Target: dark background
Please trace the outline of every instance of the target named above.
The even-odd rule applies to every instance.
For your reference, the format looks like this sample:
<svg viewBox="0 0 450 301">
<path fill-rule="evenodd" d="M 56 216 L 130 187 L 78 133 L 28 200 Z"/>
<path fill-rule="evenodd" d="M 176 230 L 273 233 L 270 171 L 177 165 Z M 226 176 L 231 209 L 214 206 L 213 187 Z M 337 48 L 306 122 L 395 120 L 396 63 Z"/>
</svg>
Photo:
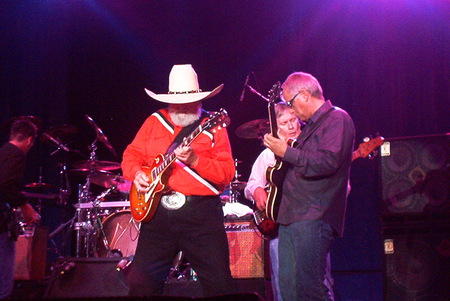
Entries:
<svg viewBox="0 0 450 301">
<path fill-rule="evenodd" d="M 247 1 L 191 1 L 107 0 L 2 1 L 0 9 L 0 123 L 14 116 L 31 115 L 41 118 L 43 131 L 64 124 L 74 125 L 79 132 L 68 140 L 69 146 L 84 153 L 86 157 L 58 153 L 51 155 L 55 148 L 47 142 L 39 141 L 30 154 L 25 183 L 37 182 L 40 174 L 44 182 L 59 186 L 58 163 L 67 162 L 69 170 L 73 162 L 88 158 L 90 145 L 95 139 L 95 133 L 84 115 L 89 114 L 103 131 L 119 155 L 115 158 L 102 143 L 97 143 L 98 159 L 120 162 L 121 155 L 145 119 L 162 105 L 145 94 L 144 87 L 161 94 L 168 91 L 168 75 L 173 64 L 191 63 L 198 74 L 201 89 L 210 90 L 224 82 L 225 87 L 219 95 L 204 102 L 204 108 L 210 111 L 225 107 L 232 120 L 228 129 L 234 157 L 243 162 L 238 166 L 242 181 L 246 181 L 253 161 L 263 148 L 258 140 L 242 139 L 235 135 L 236 128 L 250 120 L 267 118 L 266 103 L 247 89 L 243 102 L 239 101 L 246 76 L 251 73 L 249 84 L 265 95 L 276 81 L 282 81 L 293 71 L 303 71 L 313 74 L 322 84 L 326 98 L 348 111 L 353 118 L 357 131 L 356 146 L 365 137 L 379 133 L 386 138 L 436 134 L 449 132 L 450 56 L 450 2 L 443 0 L 406 0 L 374 1 L 363 0 Z M 345 237 L 336 241 L 332 254 L 338 300 L 380 300 L 382 292 L 382 252 L 379 205 L 374 160 L 358 159 L 353 164 Z M 50 204 L 44 207 L 44 221 L 52 230 L 71 214 Z M 70 202 L 76 202 L 76 191 L 71 191 Z"/>
</svg>

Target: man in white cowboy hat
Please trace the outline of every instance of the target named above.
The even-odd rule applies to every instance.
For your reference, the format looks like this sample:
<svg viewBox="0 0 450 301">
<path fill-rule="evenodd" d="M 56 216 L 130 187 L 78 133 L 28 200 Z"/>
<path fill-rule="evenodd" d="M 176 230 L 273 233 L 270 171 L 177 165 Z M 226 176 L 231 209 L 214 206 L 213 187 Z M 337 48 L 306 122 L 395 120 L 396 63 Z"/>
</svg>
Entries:
<svg viewBox="0 0 450 301">
<path fill-rule="evenodd" d="M 183 136 L 189 136 L 193 130 L 199 129 L 198 124 L 203 123 L 209 115 L 202 110 L 202 101 L 219 93 L 224 85 L 219 86 L 212 91 L 202 92 L 199 87 L 197 75 L 190 64 L 173 66 L 169 78 L 169 94 L 156 94 L 146 89 L 147 94 L 154 99 L 168 104 L 167 108 L 159 110 L 148 117 L 130 145 L 126 149 L 123 155 L 122 168 L 124 177 L 132 181 L 138 196 L 151 196 L 155 188 L 155 168 L 162 166 L 154 163 L 162 158 L 159 154 L 171 154 L 177 156 L 167 171 L 161 172 L 165 188 L 153 216 L 148 220 L 143 218 L 138 244 L 129 276 L 130 288 L 130 296 L 145 296 L 162 294 L 164 284 L 176 255 L 181 250 L 193 269 L 197 274 L 203 289 L 204 296 L 210 296 L 233 293 L 235 288 L 229 266 L 229 254 L 227 238 L 223 222 L 223 213 L 220 198 L 221 193 L 234 176 L 235 168 L 226 129 L 204 130 L 187 146 L 181 146 L 176 141 L 183 141 Z M 140 210 L 145 214 L 150 211 L 146 203 Z M 152 169 L 152 175 L 147 171 Z"/>
</svg>

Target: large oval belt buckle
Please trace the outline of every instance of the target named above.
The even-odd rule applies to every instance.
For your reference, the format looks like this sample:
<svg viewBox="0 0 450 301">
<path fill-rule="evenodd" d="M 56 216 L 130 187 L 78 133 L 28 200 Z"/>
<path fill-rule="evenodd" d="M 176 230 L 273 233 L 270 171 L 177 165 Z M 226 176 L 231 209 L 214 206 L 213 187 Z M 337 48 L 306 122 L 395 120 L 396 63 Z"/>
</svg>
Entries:
<svg viewBox="0 0 450 301">
<path fill-rule="evenodd" d="M 184 194 L 175 191 L 168 195 L 163 195 L 161 198 L 161 203 L 163 207 L 169 210 L 177 210 L 183 206 L 185 204 L 186 200 L 186 196 Z"/>
</svg>

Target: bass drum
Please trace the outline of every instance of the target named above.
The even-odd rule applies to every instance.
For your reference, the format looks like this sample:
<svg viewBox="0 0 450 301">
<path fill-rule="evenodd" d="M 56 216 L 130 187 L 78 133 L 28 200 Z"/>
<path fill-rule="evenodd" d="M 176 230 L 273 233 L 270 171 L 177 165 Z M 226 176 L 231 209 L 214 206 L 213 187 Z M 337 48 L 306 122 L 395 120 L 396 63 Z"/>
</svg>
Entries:
<svg viewBox="0 0 450 301">
<path fill-rule="evenodd" d="M 138 240 L 140 228 L 140 223 L 135 221 L 132 216 L 130 210 L 123 210 L 114 213 L 104 219 L 102 223 L 104 234 L 100 233 L 97 244 L 97 253 L 98 257 L 129 257 L 135 254 L 135 252 Z M 109 253 L 108 250 L 107 245 L 109 245 Z"/>
</svg>

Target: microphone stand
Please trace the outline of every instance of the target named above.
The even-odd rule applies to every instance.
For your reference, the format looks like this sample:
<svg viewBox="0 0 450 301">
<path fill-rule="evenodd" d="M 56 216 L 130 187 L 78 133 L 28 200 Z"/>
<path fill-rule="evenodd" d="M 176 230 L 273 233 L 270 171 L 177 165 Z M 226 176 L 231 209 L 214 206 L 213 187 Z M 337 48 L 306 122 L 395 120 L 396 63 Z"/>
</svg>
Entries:
<svg viewBox="0 0 450 301">
<path fill-rule="evenodd" d="M 267 102 L 269 102 L 269 99 L 268 98 L 264 96 L 252 87 L 253 86 L 248 85 L 247 86 L 250 90 L 252 92 L 260 97 Z"/>
</svg>

